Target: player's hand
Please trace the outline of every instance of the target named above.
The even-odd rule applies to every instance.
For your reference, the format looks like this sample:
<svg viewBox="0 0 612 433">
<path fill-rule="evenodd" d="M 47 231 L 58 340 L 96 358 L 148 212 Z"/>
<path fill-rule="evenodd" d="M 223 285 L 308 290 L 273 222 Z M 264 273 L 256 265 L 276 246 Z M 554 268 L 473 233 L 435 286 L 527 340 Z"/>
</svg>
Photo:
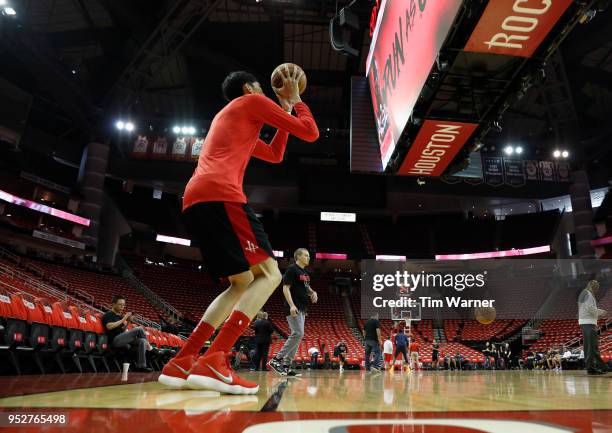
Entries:
<svg viewBox="0 0 612 433">
<path fill-rule="evenodd" d="M 295 317 L 297 316 L 298 312 L 298 310 L 296 306 L 291 306 L 290 309 L 290 316 Z"/>
<path fill-rule="evenodd" d="M 317 303 L 318 299 L 318 294 L 314 291 L 313 290 L 310 294 L 310 299 L 312 303 Z"/>
<path fill-rule="evenodd" d="M 281 95 L 279 94 L 277 94 L 277 98 L 278 98 L 280 104 L 284 111 L 288 112 L 290 115 L 293 110 L 293 104 L 289 103 L 289 101 Z"/>
<path fill-rule="evenodd" d="M 276 93 L 278 97 L 287 100 L 290 105 L 292 106 L 301 101 L 299 90 L 299 80 L 303 77 L 304 72 L 295 67 L 292 73 L 287 66 L 279 71 L 283 81 L 283 86 L 279 88 L 277 87 L 273 87 L 274 92 Z"/>
</svg>

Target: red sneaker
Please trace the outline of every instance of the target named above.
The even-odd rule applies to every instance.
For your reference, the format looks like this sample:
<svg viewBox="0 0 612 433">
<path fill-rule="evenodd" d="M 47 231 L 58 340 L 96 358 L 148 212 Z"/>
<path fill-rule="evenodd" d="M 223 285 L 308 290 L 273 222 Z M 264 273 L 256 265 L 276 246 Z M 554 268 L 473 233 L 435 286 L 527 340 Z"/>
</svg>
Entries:
<svg viewBox="0 0 612 433">
<path fill-rule="evenodd" d="M 178 389 L 187 388 L 187 379 L 193 366 L 196 361 L 196 356 L 187 356 L 185 357 L 171 359 L 164 367 L 161 374 L 158 379 L 158 382 L 170 388 Z"/>
<path fill-rule="evenodd" d="M 228 394 L 256 394 L 259 389 L 258 384 L 241 378 L 232 370 L 229 364 L 227 353 L 219 351 L 201 356 L 193 366 L 187 380 L 188 387 L 192 389 L 198 389 L 211 390 Z"/>
</svg>

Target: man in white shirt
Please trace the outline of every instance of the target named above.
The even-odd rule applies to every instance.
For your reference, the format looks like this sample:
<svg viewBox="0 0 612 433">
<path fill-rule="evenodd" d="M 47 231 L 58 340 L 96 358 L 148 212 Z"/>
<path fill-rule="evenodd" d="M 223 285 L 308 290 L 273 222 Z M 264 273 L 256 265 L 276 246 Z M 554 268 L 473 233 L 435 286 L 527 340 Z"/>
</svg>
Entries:
<svg viewBox="0 0 612 433">
<path fill-rule="evenodd" d="M 584 341 L 585 367 L 589 375 L 606 374 L 606 367 L 600 356 L 598 347 L 597 324 L 598 318 L 607 314 L 607 311 L 597 308 L 595 295 L 599 289 L 599 284 L 597 280 L 592 280 L 587 283 L 586 287 L 580 294 L 578 300 L 579 320 L 579 324 L 582 330 Z"/>
<path fill-rule="evenodd" d="M 388 370 L 392 364 L 393 360 L 393 345 L 392 340 L 388 339 L 384 341 L 383 348 L 384 360 L 385 370 Z"/>
</svg>

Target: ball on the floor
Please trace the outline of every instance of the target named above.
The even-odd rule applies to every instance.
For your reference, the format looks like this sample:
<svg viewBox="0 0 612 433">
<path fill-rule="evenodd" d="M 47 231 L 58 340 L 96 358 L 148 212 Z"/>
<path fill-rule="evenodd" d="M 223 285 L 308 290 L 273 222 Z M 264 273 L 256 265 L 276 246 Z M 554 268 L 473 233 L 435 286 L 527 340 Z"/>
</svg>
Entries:
<svg viewBox="0 0 612 433">
<path fill-rule="evenodd" d="M 480 307 L 474 309 L 474 314 L 477 321 L 482 324 L 490 324 L 495 320 L 496 316 L 496 309 L 493 307 Z"/>
<path fill-rule="evenodd" d="M 300 72 L 304 72 L 301 67 L 293 63 L 283 63 L 275 68 L 271 76 L 271 84 L 273 88 L 281 88 L 283 85 L 283 80 L 282 76 L 281 71 L 287 76 L 287 69 L 289 70 L 289 74 L 293 74 L 296 67 Z M 298 83 L 299 93 L 301 94 L 305 91 L 307 84 L 307 80 L 305 72 L 301 77 Z"/>
</svg>

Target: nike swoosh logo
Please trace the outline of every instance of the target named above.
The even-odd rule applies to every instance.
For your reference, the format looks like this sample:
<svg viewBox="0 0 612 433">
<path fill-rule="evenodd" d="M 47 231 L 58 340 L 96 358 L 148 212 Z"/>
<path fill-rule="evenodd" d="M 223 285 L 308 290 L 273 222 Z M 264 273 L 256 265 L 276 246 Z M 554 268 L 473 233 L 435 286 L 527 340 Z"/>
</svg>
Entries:
<svg viewBox="0 0 612 433">
<path fill-rule="evenodd" d="M 190 370 L 186 370 L 182 368 L 182 367 L 177 364 L 173 362 L 173 365 L 185 375 L 188 376 L 190 375 Z"/>
<path fill-rule="evenodd" d="M 222 374 L 208 364 L 207 365 L 213 372 L 216 376 L 224 382 L 228 384 L 229 384 L 233 381 L 231 373 L 227 376 L 222 375 Z"/>
</svg>

